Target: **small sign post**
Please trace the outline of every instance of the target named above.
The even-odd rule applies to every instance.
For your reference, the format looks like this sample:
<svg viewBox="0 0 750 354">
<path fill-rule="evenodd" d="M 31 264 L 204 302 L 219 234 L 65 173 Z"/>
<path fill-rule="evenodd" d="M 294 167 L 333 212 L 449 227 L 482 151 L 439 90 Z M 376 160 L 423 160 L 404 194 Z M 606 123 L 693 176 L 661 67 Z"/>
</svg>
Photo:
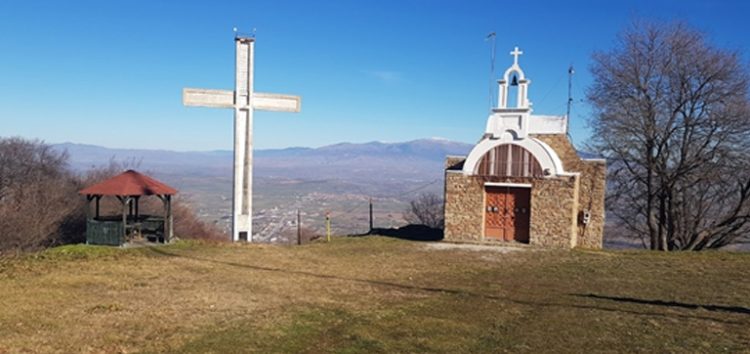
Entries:
<svg viewBox="0 0 750 354">
<path fill-rule="evenodd" d="M 331 241 L 331 237 L 330 218 L 330 211 L 327 211 L 326 214 L 326 226 L 327 242 L 329 242 Z"/>
</svg>

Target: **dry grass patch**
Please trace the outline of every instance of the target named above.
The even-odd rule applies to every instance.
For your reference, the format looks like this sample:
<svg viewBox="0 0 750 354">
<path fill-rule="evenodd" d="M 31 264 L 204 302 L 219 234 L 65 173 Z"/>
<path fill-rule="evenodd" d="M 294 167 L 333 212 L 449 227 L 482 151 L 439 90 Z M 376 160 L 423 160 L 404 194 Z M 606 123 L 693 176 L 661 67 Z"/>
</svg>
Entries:
<svg viewBox="0 0 750 354">
<path fill-rule="evenodd" d="M 750 289 L 745 272 L 750 268 L 750 255 L 725 253 L 671 254 L 636 252 L 536 251 L 509 253 L 429 249 L 420 243 L 376 237 L 339 239 L 302 246 L 240 245 L 181 243 L 164 247 L 121 249 L 74 246 L 0 263 L 0 352 L 311 352 L 386 352 L 611 351 L 707 351 L 744 350 L 750 346 Z"/>
</svg>

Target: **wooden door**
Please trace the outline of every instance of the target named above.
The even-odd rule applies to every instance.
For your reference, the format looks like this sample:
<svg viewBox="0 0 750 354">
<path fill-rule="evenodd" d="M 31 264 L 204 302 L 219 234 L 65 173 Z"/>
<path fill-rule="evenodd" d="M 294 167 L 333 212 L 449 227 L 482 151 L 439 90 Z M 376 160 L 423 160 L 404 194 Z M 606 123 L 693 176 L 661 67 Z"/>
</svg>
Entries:
<svg viewBox="0 0 750 354">
<path fill-rule="evenodd" d="M 511 188 L 515 197 L 514 212 L 513 211 L 514 219 L 514 228 L 513 226 L 514 234 L 512 239 L 518 242 L 527 243 L 529 242 L 530 221 L 530 188 Z"/>
<path fill-rule="evenodd" d="M 486 192 L 485 215 L 485 237 L 495 239 L 504 239 L 505 221 L 504 213 L 500 212 L 504 209 L 506 195 L 503 190 L 496 188 L 490 188 L 488 187 Z"/>
<path fill-rule="evenodd" d="M 486 187 L 485 220 L 485 238 L 509 241 L 514 241 L 528 243 L 529 239 L 530 215 L 530 188 L 504 187 Z"/>
<path fill-rule="evenodd" d="M 508 221 L 504 230 L 504 241 L 513 241 L 515 237 L 516 233 L 517 219 L 517 210 L 518 212 L 517 202 L 518 196 L 516 192 L 516 188 L 506 188 L 506 202 L 503 211 L 505 218 Z"/>
</svg>

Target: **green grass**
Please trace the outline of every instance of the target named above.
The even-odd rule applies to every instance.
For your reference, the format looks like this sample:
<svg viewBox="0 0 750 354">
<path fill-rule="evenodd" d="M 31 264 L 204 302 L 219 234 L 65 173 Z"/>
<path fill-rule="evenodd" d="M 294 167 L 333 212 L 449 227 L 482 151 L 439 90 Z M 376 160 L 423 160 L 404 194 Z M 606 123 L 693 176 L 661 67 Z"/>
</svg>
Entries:
<svg viewBox="0 0 750 354">
<path fill-rule="evenodd" d="M 114 257 L 124 254 L 123 250 L 113 247 L 77 244 L 75 245 L 68 245 L 52 248 L 39 253 L 35 255 L 38 258 L 53 260 L 93 259 L 95 258 Z"/>
<path fill-rule="evenodd" d="M 70 245 L 0 264 L 0 352 L 145 352 L 206 353 L 249 352 L 270 353 L 519 352 L 739 352 L 750 349 L 750 284 L 747 277 L 750 254 L 719 252 L 666 254 L 636 251 L 565 251 L 531 250 L 503 254 L 495 251 L 436 250 L 427 248 L 425 244 L 377 237 L 337 239 L 303 246 L 235 245 L 180 243 L 164 247 L 128 249 Z"/>
</svg>

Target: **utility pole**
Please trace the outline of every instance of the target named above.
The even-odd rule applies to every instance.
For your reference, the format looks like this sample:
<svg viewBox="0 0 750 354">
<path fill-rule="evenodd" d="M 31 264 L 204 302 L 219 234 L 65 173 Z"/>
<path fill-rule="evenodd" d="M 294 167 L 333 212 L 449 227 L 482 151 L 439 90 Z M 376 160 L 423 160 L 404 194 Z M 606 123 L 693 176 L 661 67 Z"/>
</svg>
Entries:
<svg viewBox="0 0 750 354">
<path fill-rule="evenodd" d="M 569 67 L 568 72 L 568 93 L 567 110 L 566 117 L 567 121 L 566 128 L 566 133 L 568 133 L 569 128 L 571 120 L 570 121 L 571 107 L 573 102 L 572 93 L 572 82 L 573 74 L 575 73 L 572 63 Z"/>
<path fill-rule="evenodd" d="M 297 209 L 297 244 L 300 245 L 301 245 L 301 222 L 300 211 L 301 210 Z"/>
<path fill-rule="evenodd" d="M 372 198 L 370 198 L 369 201 L 369 234 L 372 234 L 373 230 L 373 209 Z"/>
</svg>

